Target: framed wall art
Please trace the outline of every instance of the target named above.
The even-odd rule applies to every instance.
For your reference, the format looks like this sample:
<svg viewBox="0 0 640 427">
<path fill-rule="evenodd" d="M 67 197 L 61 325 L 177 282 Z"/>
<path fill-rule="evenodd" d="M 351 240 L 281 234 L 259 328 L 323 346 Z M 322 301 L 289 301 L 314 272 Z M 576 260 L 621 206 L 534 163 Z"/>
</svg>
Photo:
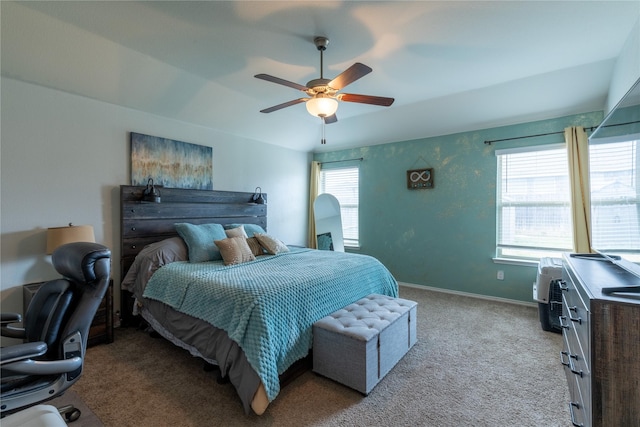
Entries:
<svg viewBox="0 0 640 427">
<path fill-rule="evenodd" d="M 433 172 L 433 168 L 428 168 L 422 169 L 407 170 L 407 188 L 412 190 L 419 189 L 430 189 L 434 187 Z"/>
<path fill-rule="evenodd" d="M 211 147 L 204 146 L 170 139 L 131 132 L 131 185 L 146 185 L 149 179 L 153 179 L 155 185 L 171 188 L 213 190 L 212 174 L 213 170 L 212 162 L 213 156 Z"/>
</svg>

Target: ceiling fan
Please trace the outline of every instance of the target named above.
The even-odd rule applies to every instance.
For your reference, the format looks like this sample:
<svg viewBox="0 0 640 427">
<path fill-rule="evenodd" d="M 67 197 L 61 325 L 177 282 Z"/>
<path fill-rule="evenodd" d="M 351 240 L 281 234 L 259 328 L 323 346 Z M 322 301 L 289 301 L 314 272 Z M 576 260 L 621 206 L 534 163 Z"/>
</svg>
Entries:
<svg viewBox="0 0 640 427">
<path fill-rule="evenodd" d="M 361 63 L 356 63 L 331 80 L 323 78 L 323 53 L 329 44 L 329 39 L 325 37 L 315 37 L 314 43 L 320 54 L 320 78 L 309 81 L 305 86 L 266 74 L 256 74 L 256 78 L 283 85 L 305 92 L 310 97 L 296 99 L 261 110 L 262 113 L 268 113 L 301 103 L 305 102 L 309 114 L 322 118 L 323 124 L 329 124 L 337 122 L 336 111 L 338 107 L 338 101 L 351 102 L 383 106 L 389 106 L 394 102 L 394 98 L 344 93 L 337 93 L 343 88 L 371 72 L 371 68 Z M 322 144 L 326 142 L 323 135 Z"/>
</svg>

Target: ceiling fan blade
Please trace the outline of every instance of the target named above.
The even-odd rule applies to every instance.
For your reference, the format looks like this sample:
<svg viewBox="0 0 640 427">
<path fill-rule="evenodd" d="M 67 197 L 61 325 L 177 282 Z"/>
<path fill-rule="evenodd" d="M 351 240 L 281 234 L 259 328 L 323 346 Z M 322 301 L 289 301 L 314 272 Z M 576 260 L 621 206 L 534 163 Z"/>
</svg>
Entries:
<svg viewBox="0 0 640 427">
<path fill-rule="evenodd" d="M 261 110 L 259 111 L 262 113 L 269 113 L 294 105 L 304 102 L 305 102 L 310 98 L 300 98 L 298 99 L 297 99 L 280 104 Z"/>
<path fill-rule="evenodd" d="M 390 106 L 394 102 L 394 98 L 381 97 L 377 96 L 364 95 L 354 94 L 348 94 L 346 93 L 337 95 L 337 98 L 342 101 L 369 104 L 381 106 Z"/>
<path fill-rule="evenodd" d="M 325 117 L 324 116 L 324 120 L 323 118 L 325 124 L 330 124 L 334 123 L 338 121 L 337 117 L 334 113 L 333 115 Z"/>
<path fill-rule="evenodd" d="M 329 82 L 328 86 L 336 90 L 339 90 L 345 87 L 351 83 L 359 79 L 372 71 L 371 68 L 361 63 L 356 63 L 350 67 L 335 78 L 330 82 Z"/>
<path fill-rule="evenodd" d="M 294 82 L 289 81 L 276 77 L 266 74 L 258 74 L 253 77 L 267 81 L 286 86 L 303 91 L 307 91 L 309 88 Z"/>
</svg>

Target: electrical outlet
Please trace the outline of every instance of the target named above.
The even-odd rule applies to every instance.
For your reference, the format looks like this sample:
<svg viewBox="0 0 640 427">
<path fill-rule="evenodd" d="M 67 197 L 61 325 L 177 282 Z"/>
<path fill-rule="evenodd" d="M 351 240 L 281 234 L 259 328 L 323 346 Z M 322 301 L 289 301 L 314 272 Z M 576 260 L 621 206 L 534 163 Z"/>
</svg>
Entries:
<svg viewBox="0 0 640 427">
<path fill-rule="evenodd" d="M 499 270 L 497 272 L 497 279 L 500 280 L 504 280 L 504 272 L 505 271 Z"/>
</svg>

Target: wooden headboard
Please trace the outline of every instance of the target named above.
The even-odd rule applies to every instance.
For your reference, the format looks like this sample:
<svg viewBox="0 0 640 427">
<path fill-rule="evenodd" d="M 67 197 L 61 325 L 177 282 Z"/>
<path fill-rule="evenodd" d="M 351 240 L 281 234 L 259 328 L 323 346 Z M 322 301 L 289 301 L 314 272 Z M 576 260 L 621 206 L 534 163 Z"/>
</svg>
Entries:
<svg viewBox="0 0 640 427">
<path fill-rule="evenodd" d="M 177 235 L 174 224 L 180 222 L 197 224 L 212 223 L 226 224 L 237 223 L 258 224 L 267 230 L 267 205 L 250 203 L 253 193 L 243 192 L 179 189 L 158 187 L 161 197 L 161 203 L 147 203 L 141 201 L 145 186 L 128 186 L 122 185 L 120 189 L 121 221 L 121 279 L 124 278 L 136 255 L 147 245 Z M 262 193 L 266 201 L 267 195 Z"/>
</svg>

